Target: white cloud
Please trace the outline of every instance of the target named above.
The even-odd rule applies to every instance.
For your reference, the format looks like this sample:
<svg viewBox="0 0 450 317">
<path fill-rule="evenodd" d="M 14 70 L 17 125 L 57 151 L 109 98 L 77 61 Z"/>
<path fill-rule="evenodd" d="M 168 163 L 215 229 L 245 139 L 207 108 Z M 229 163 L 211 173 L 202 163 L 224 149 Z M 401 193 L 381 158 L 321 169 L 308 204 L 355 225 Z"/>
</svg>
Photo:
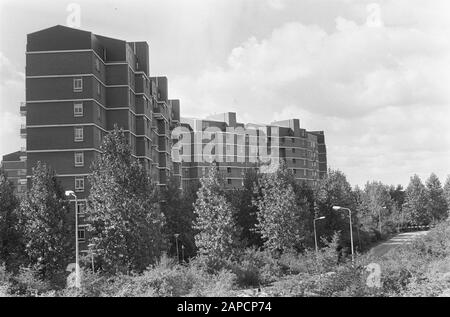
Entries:
<svg viewBox="0 0 450 317">
<path fill-rule="evenodd" d="M 284 0 L 267 0 L 267 3 L 270 8 L 277 10 L 281 10 L 285 9 L 286 5 L 285 6 Z"/>
<path fill-rule="evenodd" d="M 270 36 L 260 39 L 251 37 L 230 52 L 227 66 L 207 69 L 198 77 L 180 76 L 172 79 L 172 87 L 183 101 L 183 114 L 200 116 L 210 112 L 236 111 L 242 121 L 268 122 L 289 117 L 299 117 L 302 124 L 309 128 L 325 130 L 328 143 L 329 165 L 346 171 L 353 182 L 361 184 L 370 179 L 379 179 L 386 182 L 407 182 L 410 173 L 428 174 L 435 170 L 443 178 L 450 170 L 448 156 L 450 149 L 450 125 L 448 125 L 450 98 L 448 86 L 450 82 L 450 40 L 447 31 L 448 22 L 429 4 L 430 8 L 422 4 L 422 11 L 416 8 L 412 10 L 409 3 L 403 2 L 403 7 L 385 2 L 380 7 L 379 24 L 374 19 L 367 25 L 365 18 L 359 23 L 337 16 L 335 31 L 328 32 L 316 25 L 306 25 L 299 22 L 285 23 L 271 32 Z M 412 11 L 417 18 L 395 25 L 393 19 L 401 14 L 383 13 L 389 9 L 399 12 L 403 10 Z M 423 11 L 427 18 L 421 17 Z M 441 23 L 443 28 L 436 27 Z"/>
</svg>

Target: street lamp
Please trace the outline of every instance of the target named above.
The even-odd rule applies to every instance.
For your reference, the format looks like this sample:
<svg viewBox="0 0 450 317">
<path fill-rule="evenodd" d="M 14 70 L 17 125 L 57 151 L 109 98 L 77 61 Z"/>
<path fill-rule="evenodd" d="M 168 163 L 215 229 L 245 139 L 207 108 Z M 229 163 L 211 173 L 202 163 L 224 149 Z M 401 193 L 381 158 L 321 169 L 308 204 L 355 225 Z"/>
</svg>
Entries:
<svg viewBox="0 0 450 317">
<path fill-rule="evenodd" d="M 176 242 L 176 247 L 177 259 L 178 263 L 180 260 L 179 256 L 178 243 L 178 238 L 180 234 L 174 234 Z"/>
<path fill-rule="evenodd" d="M 352 262 L 354 262 L 354 251 L 353 242 L 352 227 L 351 210 L 348 208 L 337 206 L 333 206 L 332 209 L 336 211 L 345 210 L 347 210 L 349 212 L 350 228 L 351 246 Z"/>
<path fill-rule="evenodd" d="M 382 230 L 381 215 L 381 209 L 387 210 L 387 207 L 381 207 L 383 208 L 379 209 L 379 231 L 381 235 L 382 231 L 380 230 Z"/>
<path fill-rule="evenodd" d="M 75 287 L 79 288 L 80 286 L 79 258 L 78 241 L 78 208 L 77 197 L 73 191 L 69 190 L 65 192 L 65 196 L 70 197 L 68 196 L 73 196 L 75 199 L 75 251 L 76 255 L 75 264 Z"/>
<path fill-rule="evenodd" d="M 91 243 L 92 244 L 88 244 L 88 247 L 90 251 L 91 255 L 91 261 L 92 271 L 95 272 L 94 259 L 94 248 L 95 244 Z"/>
<path fill-rule="evenodd" d="M 317 235 L 316 233 L 316 223 L 315 225 L 316 220 L 320 220 L 325 219 L 325 216 L 321 216 L 323 217 L 315 218 L 313 221 L 314 232 L 315 244 L 315 249 L 317 253 L 318 251 Z"/>
</svg>

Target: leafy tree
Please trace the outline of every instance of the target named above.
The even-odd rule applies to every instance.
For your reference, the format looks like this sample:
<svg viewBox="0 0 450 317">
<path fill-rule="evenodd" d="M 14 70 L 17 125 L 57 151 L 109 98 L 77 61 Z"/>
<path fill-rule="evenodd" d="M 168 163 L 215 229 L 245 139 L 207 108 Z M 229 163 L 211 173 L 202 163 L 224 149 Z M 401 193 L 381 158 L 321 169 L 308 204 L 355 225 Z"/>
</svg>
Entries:
<svg viewBox="0 0 450 317">
<path fill-rule="evenodd" d="M 301 246 L 307 232 L 304 220 L 301 215 L 308 214 L 308 209 L 298 204 L 297 198 L 291 181 L 292 175 L 285 165 L 281 164 L 277 170 L 263 175 L 260 181 L 260 186 L 261 196 L 254 202 L 258 209 L 257 215 L 258 223 L 256 226 L 261 234 L 264 241 L 264 247 L 272 251 L 286 251 Z"/>
<path fill-rule="evenodd" d="M 405 191 L 402 186 L 400 184 L 396 186 L 398 187 L 390 186 L 389 191 L 391 198 L 395 204 L 397 208 L 397 210 L 401 210 L 403 203 L 404 205 L 405 197 Z"/>
<path fill-rule="evenodd" d="M 242 228 L 241 238 L 246 247 L 253 247 L 251 246 L 261 247 L 263 243 L 261 235 L 256 229 L 257 219 L 257 208 L 252 202 L 257 199 L 259 195 L 259 173 L 253 169 L 247 169 L 244 176 L 244 183 L 242 188 L 231 190 L 228 194 L 228 198 L 236 210 L 236 221 L 239 227 Z"/>
<path fill-rule="evenodd" d="M 19 202 L 14 193 L 14 186 L 7 178 L 6 173 L 0 168 L 0 263 L 4 260 L 7 270 L 13 270 L 18 268 L 20 258 L 23 252 L 20 232 L 18 226 L 19 217 L 18 210 Z"/>
<path fill-rule="evenodd" d="M 392 202 L 388 187 L 380 182 L 373 181 L 375 182 L 367 182 L 362 193 L 358 218 L 362 225 L 364 230 L 368 230 L 382 232 L 383 230 L 383 225 L 389 218 L 391 211 Z"/>
<path fill-rule="evenodd" d="M 175 234 L 179 234 L 178 241 L 179 250 L 178 251 L 179 256 L 182 256 L 181 247 L 184 246 L 184 256 L 187 258 L 195 254 L 195 248 L 193 222 L 194 221 L 193 204 L 196 198 L 196 194 L 193 188 L 187 188 L 182 191 L 181 192 L 179 178 L 171 177 L 167 185 L 162 191 L 161 196 L 162 206 L 162 210 L 166 220 L 164 228 L 164 232 L 165 236 L 168 241 L 173 241 L 169 250 L 172 255 L 177 255 Z"/>
<path fill-rule="evenodd" d="M 447 204 L 447 210 L 449 214 L 450 212 L 450 175 L 449 175 L 446 180 L 444 187 L 444 194 Z"/>
<path fill-rule="evenodd" d="M 89 225 L 88 230 L 92 236 L 91 242 L 95 245 L 96 253 L 101 261 L 104 270 L 112 273 L 117 272 L 141 271 L 158 259 L 163 246 L 162 229 L 164 218 L 160 210 L 156 191 L 147 173 L 140 163 L 132 158 L 130 149 L 123 131 L 119 131 L 116 126 L 114 131 L 106 136 L 101 146 L 101 154 L 97 157 L 92 166 L 92 174 L 90 178 L 91 187 L 86 214 Z"/>
<path fill-rule="evenodd" d="M 198 231 L 195 237 L 195 242 L 198 249 L 199 253 L 215 258 L 225 258 L 230 256 L 238 245 L 239 229 L 235 221 L 235 212 L 231 204 L 227 199 L 222 178 L 216 166 L 211 165 L 209 169 L 208 175 L 204 176 L 200 181 L 201 186 L 197 193 L 197 199 L 194 205 L 194 212 L 196 216 L 194 227 Z"/>
<path fill-rule="evenodd" d="M 444 191 L 438 177 L 433 172 L 426 182 L 427 196 L 428 199 L 427 204 L 427 213 L 432 216 L 433 221 L 440 221 L 447 218 L 447 212 L 448 206 L 445 198 Z"/>
<path fill-rule="evenodd" d="M 356 206 L 357 198 L 353 192 L 351 186 L 347 180 L 345 174 L 338 170 L 329 169 L 327 176 L 320 180 L 320 181 L 316 191 L 316 202 L 320 215 L 327 217 L 321 221 L 323 230 L 322 234 L 331 238 L 335 232 L 341 232 L 341 240 L 349 243 L 350 239 L 349 224 L 348 213 L 345 211 L 335 211 L 331 208 L 334 206 L 339 206 L 351 209 L 352 213 L 352 223 L 357 225 Z"/>
<path fill-rule="evenodd" d="M 405 217 L 411 224 L 418 225 L 428 225 L 431 221 L 431 215 L 427 208 L 427 191 L 420 178 L 418 175 L 414 175 L 414 176 L 410 178 L 410 182 L 406 190 L 405 196 L 405 202 L 403 206 L 403 210 Z"/>
<path fill-rule="evenodd" d="M 67 264 L 74 260 L 74 242 L 73 235 L 75 231 L 74 224 L 74 219 L 69 218 L 69 206 L 62 188 L 57 179 L 54 171 L 44 163 L 38 162 L 33 169 L 33 174 L 31 180 L 32 186 L 28 193 L 27 197 L 22 201 L 21 207 L 20 225 L 23 231 L 23 241 L 25 245 L 25 251 L 28 257 L 30 265 L 37 267 L 39 272 L 44 280 L 53 280 L 64 274 Z"/>
</svg>

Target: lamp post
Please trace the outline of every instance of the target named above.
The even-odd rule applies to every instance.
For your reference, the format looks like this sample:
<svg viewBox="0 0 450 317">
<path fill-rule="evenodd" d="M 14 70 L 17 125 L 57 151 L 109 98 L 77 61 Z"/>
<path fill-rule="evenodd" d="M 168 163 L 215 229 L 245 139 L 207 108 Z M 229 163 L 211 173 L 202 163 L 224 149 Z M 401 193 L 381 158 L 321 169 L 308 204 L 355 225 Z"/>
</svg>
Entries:
<svg viewBox="0 0 450 317">
<path fill-rule="evenodd" d="M 91 261 L 92 271 L 95 272 L 94 259 L 94 249 L 93 249 L 95 245 L 91 243 L 91 244 L 88 245 L 89 250 L 90 248 L 91 257 Z"/>
<path fill-rule="evenodd" d="M 178 245 L 178 240 L 179 234 L 174 234 L 176 242 L 176 249 L 177 257 L 177 261 L 180 262 L 179 254 Z"/>
<path fill-rule="evenodd" d="M 314 232 L 315 244 L 315 249 L 317 253 L 318 251 L 318 246 L 317 239 L 316 226 L 315 222 L 318 220 L 325 219 L 325 216 L 321 216 L 323 217 L 315 218 L 313 221 Z"/>
<path fill-rule="evenodd" d="M 78 242 L 78 208 L 77 197 L 73 191 L 69 190 L 65 192 L 65 196 L 70 197 L 68 196 L 73 196 L 75 199 L 75 251 L 76 255 L 75 262 L 75 287 L 79 288 L 80 286 L 79 257 L 79 252 L 78 247 L 79 249 Z"/>
<path fill-rule="evenodd" d="M 385 207 L 381 207 L 383 208 L 379 209 L 379 231 L 381 235 L 382 231 L 382 227 L 381 216 L 381 211 L 382 209 L 387 210 L 387 208 Z"/>
<path fill-rule="evenodd" d="M 352 227 L 351 210 L 348 208 L 337 206 L 333 206 L 332 209 L 336 211 L 343 210 L 347 210 L 349 213 L 350 232 L 351 242 L 351 246 L 352 262 L 354 262 L 354 251 L 353 242 Z"/>
<path fill-rule="evenodd" d="M 182 261 L 184 264 L 184 250 L 185 248 L 183 244 L 182 245 Z"/>
</svg>

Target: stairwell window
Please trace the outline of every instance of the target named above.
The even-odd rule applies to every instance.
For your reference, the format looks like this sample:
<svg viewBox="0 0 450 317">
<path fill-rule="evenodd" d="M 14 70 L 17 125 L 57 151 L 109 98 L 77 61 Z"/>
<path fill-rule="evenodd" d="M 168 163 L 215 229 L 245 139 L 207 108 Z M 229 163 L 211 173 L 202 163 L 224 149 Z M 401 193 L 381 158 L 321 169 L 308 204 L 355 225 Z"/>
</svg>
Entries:
<svg viewBox="0 0 450 317">
<path fill-rule="evenodd" d="M 80 242 L 84 241 L 86 236 L 85 235 L 85 229 L 84 227 L 82 228 L 78 228 L 78 239 Z"/>
<path fill-rule="evenodd" d="M 78 192 L 83 192 L 84 190 L 84 178 L 82 177 L 79 177 L 75 178 L 75 191 Z"/>
<path fill-rule="evenodd" d="M 101 87 L 99 82 L 97 82 L 97 95 L 100 96 L 101 96 Z"/>
<path fill-rule="evenodd" d="M 84 137 L 84 134 L 83 127 L 75 127 L 74 132 L 75 135 L 74 140 L 75 142 L 79 142 L 83 141 Z"/>
<path fill-rule="evenodd" d="M 82 152 L 76 152 L 75 155 L 75 167 L 83 167 L 84 165 L 84 153 Z"/>
<path fill-rule="evenodd" d="M 74 117 L 82 117 L 83 115 L 83 103 L 74 103 Z"/>
<path fill-rule="evenodd" d="M 79 200 L 77 206 L 77 211 L 79 215 L 81 215 L 85 213 L 85 202 L 80 202 Z"/>
<path fill-rule="evenodd" d="M 73 88 L 74 92 L 81 92 L 83 89 L 83 79 L 81 78 L 74 78 L 73 81 Z"/>
<path fill-rule="evenodd" d="M 100 63 L 99 59 L 95 59 L 95 67 L 96 71 L 100 72 Z"/>
</svg>

